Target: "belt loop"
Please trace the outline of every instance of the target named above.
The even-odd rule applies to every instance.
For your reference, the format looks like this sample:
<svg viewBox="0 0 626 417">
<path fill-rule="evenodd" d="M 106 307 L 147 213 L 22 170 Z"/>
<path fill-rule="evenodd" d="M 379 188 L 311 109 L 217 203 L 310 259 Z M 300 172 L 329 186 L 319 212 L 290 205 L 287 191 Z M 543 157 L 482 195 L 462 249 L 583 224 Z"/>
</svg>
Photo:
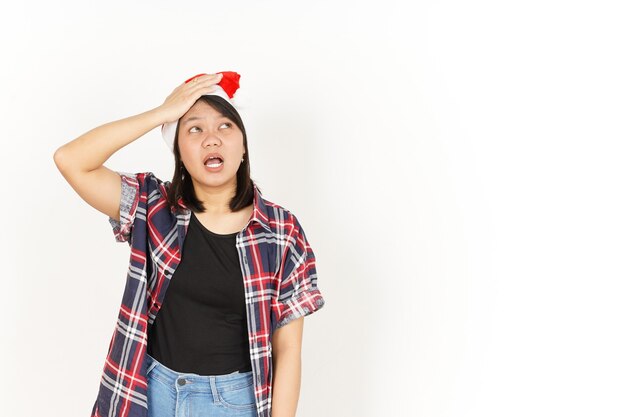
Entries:
<svg viewBox="0 0 626 417">
<path fill-rule="evenodd" d="M 210 376 L 210 385 L 213 399 L 214 403 L 215 403 L 219 402 L 219 398 L 217 386 L 216 381 L 216 377 L 214 376 Z"/>
<path fill-rule="evenodd" d="M 146 375 L 150 373 L 158 364 L 158 362 L 154 359 L 152 359 L 147 353 L 146 355 L 146 361 L 148 362 L 148 366 L 146 371 Z"/>
</svg>

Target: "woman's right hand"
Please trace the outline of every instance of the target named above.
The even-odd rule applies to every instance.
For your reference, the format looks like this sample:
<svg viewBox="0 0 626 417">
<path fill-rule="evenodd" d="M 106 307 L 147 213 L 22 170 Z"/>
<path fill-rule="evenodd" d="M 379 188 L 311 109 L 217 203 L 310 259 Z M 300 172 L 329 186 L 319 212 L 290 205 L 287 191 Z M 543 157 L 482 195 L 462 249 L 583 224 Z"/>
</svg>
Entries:
<svg viewBox="0 0 626 417">
<path fill-rule="evenodd" d="M 164 119 L 164 123 L 176 121 L 185 114 L 198 99 L 203 95 L 213 91 L 216 89 L 215 85 L 223 78 L 221 73 L 215 74 L 205 74 L 197 77 L 176 87 L 172 92 L 157 109 Z"/>
</svg>

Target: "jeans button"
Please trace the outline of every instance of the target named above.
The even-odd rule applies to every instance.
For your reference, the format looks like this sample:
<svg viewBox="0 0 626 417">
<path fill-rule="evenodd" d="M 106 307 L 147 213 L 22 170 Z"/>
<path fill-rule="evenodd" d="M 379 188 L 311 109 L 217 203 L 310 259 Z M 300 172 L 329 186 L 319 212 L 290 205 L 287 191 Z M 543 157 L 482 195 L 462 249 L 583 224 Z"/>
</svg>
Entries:
<svg viewBox="0 0 626 417">
<path fill-rule="evenodd" d="M 184 386 L 186 382 L 185 379 L 180 379 L 178 382 L 178 384 L 182 386 L 183 384 Z"/>
</svg>

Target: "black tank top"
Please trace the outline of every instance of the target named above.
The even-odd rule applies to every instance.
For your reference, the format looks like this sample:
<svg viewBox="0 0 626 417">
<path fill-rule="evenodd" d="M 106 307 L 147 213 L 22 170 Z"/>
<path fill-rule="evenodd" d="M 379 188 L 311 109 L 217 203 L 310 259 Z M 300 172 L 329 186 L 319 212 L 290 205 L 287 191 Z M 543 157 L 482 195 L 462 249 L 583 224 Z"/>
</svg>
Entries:
<svg viewBox="0 0 626 417">
<path fill-rule="evenodd" d="M 148 353 L 157 360 L 174 371 L 194 373 L 202 375 L 218 375 L 227 374 L 238 370 L 244 372 L 251 370 L 243 279 L 236 245 L 236 233 L 224 235 L 213 233 L 203 226 L 192 211 L 180 263 L 172 276 L 161 307 L 148 333 Z"/>
</svg>

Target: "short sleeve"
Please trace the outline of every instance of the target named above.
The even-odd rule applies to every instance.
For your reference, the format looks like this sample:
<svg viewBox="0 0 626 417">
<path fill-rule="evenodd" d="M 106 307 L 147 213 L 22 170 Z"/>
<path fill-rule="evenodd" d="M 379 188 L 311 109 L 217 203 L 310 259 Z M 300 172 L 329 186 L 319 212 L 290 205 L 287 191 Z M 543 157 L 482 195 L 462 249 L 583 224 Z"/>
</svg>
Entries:
<svg viewBox="0 0 626 417">
<path fill-rule="evenodd" d="M 139 182 L 136 174 L 114 171 L 121 176 L 120 222 L 110 216 L 108 220 L 111 226 L 116 242 L 126 242 L 130 245 L 130 238 L 140 195 L 139 190 Z"/>
<path fill-rule="evenodd" d="M 316 258 L 313 251 L 299 222 L 294 216 L 294 225 L 293 232 L 287 238 L 285 257 L 276 305 L 273 310 L 275 329 L 282 327 L 294 320 L 311 314 L 322 308 L 326 302 L 317 284 Z"/>
</svg>

